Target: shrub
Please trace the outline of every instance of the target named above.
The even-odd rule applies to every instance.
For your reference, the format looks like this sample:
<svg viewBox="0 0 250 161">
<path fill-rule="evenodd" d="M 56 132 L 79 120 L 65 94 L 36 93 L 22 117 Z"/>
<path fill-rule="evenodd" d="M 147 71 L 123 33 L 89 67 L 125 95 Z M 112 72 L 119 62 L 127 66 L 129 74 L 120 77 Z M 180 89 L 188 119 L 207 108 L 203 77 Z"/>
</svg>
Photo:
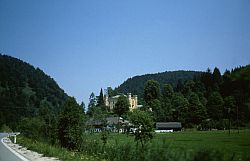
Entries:
<svg viewBox="0 0 250 161">
<path fill-rule="evenodd" d="M 142 148 L 144 147 L 147 142 L 153 138 L 153 130 L 154 132 L 153 125 L 154 123 L 152 117 L 149 113 L 148 113 L 144 111 L 136 110 L 132 112 L 129 117 L 131 122 L 135 126 L 136 130 L 134 134 L 135 138 L 135 140 L 137 143 L 138 145 L 138 141 L 141 144 Z"/>
<path fill-rule="evenodd" d="M 0 132 L 5 132 L 9 133 L 12 132 L 12 129 L 8 126 L 5 124 L 3 124 L 0 129 Z"/>
<path fill-rule="evenodd" d="M 81 106 L 77 104 L 76 100 L 72 97 L 71 97 L 65 102 L 64 107 L 64 108 L 61 114 L 60 115 L 58 123 L 58 136 L 61 146 L 72 150 L 77 149 L 79 150 L 79 145 L 82 141 L 82 136 L 81 138 L 83 131 L 83 122 L 84 118 L 83 117 L 84 115 L 83 110 Z"/>
</svg>

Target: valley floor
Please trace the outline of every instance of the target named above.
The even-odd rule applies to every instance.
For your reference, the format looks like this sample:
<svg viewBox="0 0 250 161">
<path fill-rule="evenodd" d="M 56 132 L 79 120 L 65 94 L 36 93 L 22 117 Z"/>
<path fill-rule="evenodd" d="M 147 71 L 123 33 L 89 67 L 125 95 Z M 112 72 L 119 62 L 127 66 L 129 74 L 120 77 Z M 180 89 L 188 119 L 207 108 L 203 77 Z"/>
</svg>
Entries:
<svg viewBox="0 0 250 161">
<path fill-rule="evenodd" d="M 172 160 L 186 160 L 190 161 L 201 158 L 206 158 L 214 160 L 246 160 L 250 159 L 250 130 L 240 130 L 239 134 L 235 131 L 231 131 L 230 136 L 228 131 L 191 131 L 155 134 L 153 140 L 148 144 L 144 150 L 144 156 L 138 156 L 141 151 L 136 148 L 136 144 L 134 141 L 134 137 L 130 135 L 111 133 L 108 136 L 107 144 L 103 147 L 100 133 L 89 134 L 85 134 L 86 142 L 82 145 L 86 146 L 82 152 L 69 151 L 60 147 L 56 147 L 43 143 L 35 142 L 22 136 L 18 140 L 25 146 L 29 146 L 29 148 L 49 156 L 57 157 L 61 160 L 150 160 L 154 159 L 161 160 Z"/>
</svg>

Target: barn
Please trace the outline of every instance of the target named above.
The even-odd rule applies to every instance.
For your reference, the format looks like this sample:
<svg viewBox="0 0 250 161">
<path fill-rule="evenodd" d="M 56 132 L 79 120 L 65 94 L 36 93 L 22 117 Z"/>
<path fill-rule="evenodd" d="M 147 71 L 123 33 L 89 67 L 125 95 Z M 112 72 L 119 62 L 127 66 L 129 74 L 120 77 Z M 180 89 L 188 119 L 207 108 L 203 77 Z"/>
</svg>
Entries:
<svg viewBox="0 0 250 161">
<path fill-rule="evenodd" d="M 177 131 L 181 131 L 182 127 L 181 122 L 157 122 L 156 125 L 156 131 L 163 132 L 170 132 Z"/>
</svg>

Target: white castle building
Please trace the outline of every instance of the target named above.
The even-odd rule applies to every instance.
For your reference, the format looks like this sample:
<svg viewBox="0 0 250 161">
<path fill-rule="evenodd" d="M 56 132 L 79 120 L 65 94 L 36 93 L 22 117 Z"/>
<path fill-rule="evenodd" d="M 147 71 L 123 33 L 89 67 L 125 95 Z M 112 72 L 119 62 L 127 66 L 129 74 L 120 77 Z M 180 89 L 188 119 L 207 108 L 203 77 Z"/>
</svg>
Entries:
<svg viewBox="0 0 250 161">
<path fill-rule="evenodd" d="M 105 93 L 104 98 L 105 105 L 109 107 L 111 111 L 114 108 L 116 103 L 117 103 L 118 99 L 121 95 L 117 95 L 112 97 L 108 97 L 108 94 L 106 94 Z M 129 94 L 125 95 L 128 99 L 130 105 L 129 110 L 131 111 L 135 109 L 136 109 L 142 105 L 138 105 L 138 100 L 137 95 L 135 95 L 131 96 L 131 93 L 127 93 Z"/>
</svg>

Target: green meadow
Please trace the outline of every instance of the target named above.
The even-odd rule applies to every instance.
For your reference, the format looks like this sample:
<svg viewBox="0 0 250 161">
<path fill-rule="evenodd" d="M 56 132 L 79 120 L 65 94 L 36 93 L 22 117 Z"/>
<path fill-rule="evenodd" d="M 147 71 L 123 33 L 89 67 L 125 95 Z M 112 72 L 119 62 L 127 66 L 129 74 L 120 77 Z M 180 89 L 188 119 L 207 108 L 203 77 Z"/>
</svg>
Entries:
<svg viewBox="0 0 250 161">
<path fill-rule="evenodd" d="M 133 136 L 125 134 L 118 134 L 110 133 L 108 136 L 107 144 L 102 144 L 101 135 L 97 133 L 93 134 L 84 134 L 85 140 L 82 144 L 80 152 L 74 151 L 69 151 L 60 147 L 34 141 L 21 136 L 18 138 L 18 142 L 32 150 L 45 154 L 45 156 L 52 156 L 57 157 L 61 160 L 134 160 L 198 160 L 249 160 L 250 158 L 249 151 L 250 153 L 250 130 L 240 130 L 239 135 L 237 131 L 231 131 L 230 136 L 228 131 L 192 131 L 168 133 L 163 133 L 155 134 L 153 139 L 143 149 L 135 142 Z"/>
<path fill-rule="evenodd" d="M 158 134 L 153 141 L 158 143 L 164 140 L 169 147 L 171 149 L 174 151 L 178 151 L 182 149 L 185 150 L 193 151 L 197 151 L 201 149 L 210 149 L 222 152 L 224 154 L 229 156 L 233 154 L 238 155 L 247 155 L 250 151 L 250 130 L 241 130 L 239 135 L 237 131 L 234 131 L 229 135 L 228 131 L 205 131 L 185 132 L 181 132 L 162 134 Z"/>
</svg>

